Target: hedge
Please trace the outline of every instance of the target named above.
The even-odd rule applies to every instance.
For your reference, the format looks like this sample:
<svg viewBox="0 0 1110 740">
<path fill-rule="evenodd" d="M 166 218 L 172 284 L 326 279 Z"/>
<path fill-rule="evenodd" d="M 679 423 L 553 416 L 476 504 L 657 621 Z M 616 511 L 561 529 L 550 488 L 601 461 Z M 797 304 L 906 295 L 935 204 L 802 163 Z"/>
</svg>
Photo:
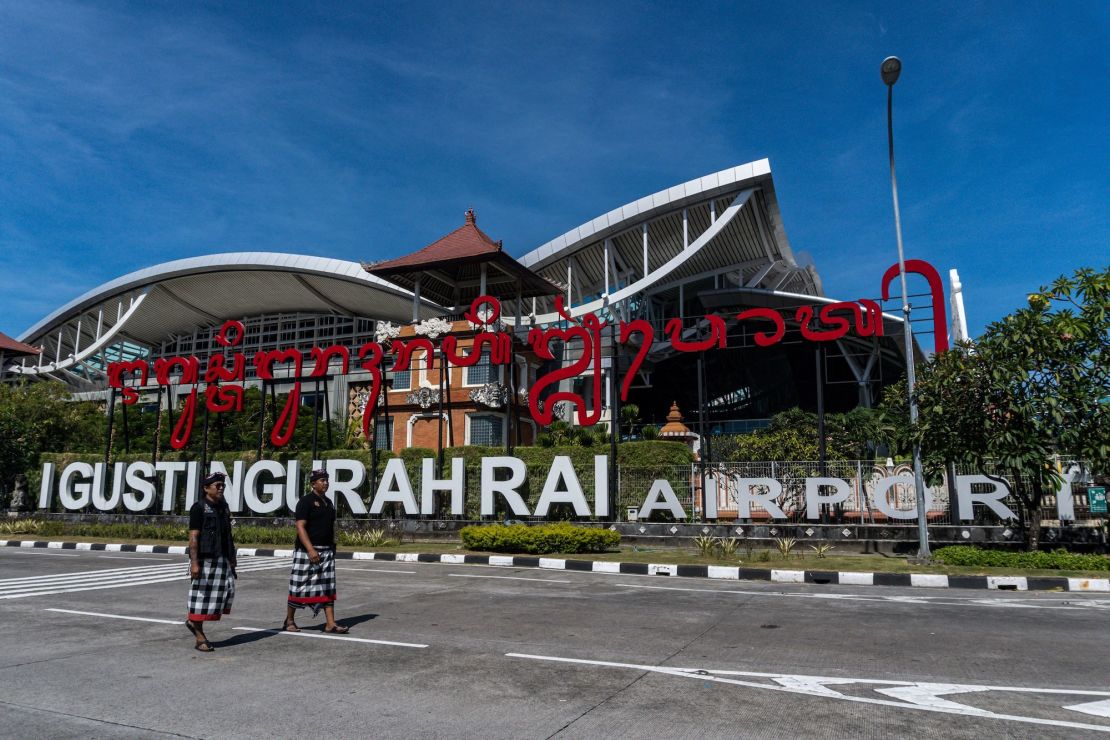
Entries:
<svg viewBox="0 0 1110 740">
<path fill-rule="evenodd" d="M 521 524 L 503 525 L 497 524 L 468 526 L 461 529 L 460 534 L 463 544 L 469 549 L 479 551 L 539 554 L 600 552 L 617 547 L 620 541 L 620 533 L 606 529 L 577 526 L 565 522 L 545 525 L 529 526 Z"/>
<path fill-rule="evenodd" d="M 1018 552 L 1003 550 L 990 550 L 961 545 L 939 548 L 934 553 L 934 557 L 945 564 L 956 566 L 1021 568 L 1060 570 L 1110 571 L 1110 556 L 1102 555 L 1073 553 L 1061 548 L 1050 552 Z"/>
</svg>

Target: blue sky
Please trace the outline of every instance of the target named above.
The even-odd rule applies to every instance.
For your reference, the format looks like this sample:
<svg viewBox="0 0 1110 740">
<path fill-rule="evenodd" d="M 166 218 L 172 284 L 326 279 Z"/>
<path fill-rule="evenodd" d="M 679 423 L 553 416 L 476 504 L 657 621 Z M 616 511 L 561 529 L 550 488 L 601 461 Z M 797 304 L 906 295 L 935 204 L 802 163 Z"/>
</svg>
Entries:
<svg viewBox="0 0 1110 740">
<path fill-rule="evenodd" d="M 875 294 L 882 271 L 896 259 L 886 146 L 886 94 L 877 69 L 883 57 L 896 53 L 906 65 L 895 91 L 896 154 L 907 256 L 960 270 L 972 334 L 1019 306 L 1035 287 L 1080 266 L 1106 266 L 1110 249 L 1110 2 L 804 3 L 434 3 L 90 3 L 7 0 L 0 9 L 0 330 L 16 336 L 55 307 L 108 279 L 169 259 L 236 250 L 287 251 L 365 261 L 413 251 L 461 224 L 465 208 L 476 208 L 481 226 L 517 256 L 580 223 L 651 192 L 736 164 L 769 157 L 789 240 L 816 262 L 828 295 L 849 299 Z"/>
</svg>

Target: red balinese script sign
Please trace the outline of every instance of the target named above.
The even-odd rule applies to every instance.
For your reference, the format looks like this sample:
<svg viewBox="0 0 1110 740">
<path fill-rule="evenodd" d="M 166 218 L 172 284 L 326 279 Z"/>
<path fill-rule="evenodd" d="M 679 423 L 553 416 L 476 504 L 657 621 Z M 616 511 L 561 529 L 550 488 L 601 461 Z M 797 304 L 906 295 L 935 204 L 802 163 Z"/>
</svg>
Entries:
<svg viewBox="0 0 1110 740">
<path fill-rule="evenodd" d="M 601 364 L 602 331 L 610 325 L 590 312 L 574 318 L 566 309 L 561 295 L 555 298 L 556 312 L 566 320 L 566 327 L 530 328 L 526 340 L 538 358 L 553 360 L 552 342 L 581 342 L 581 354 L 576 361 L 538 377 L 528 395 L 528 410 L 538 425 L 552 424 L 556 402 L 567 402 L 576 408 L 579 425 L 595 425 L 601 418 L 602 379 Z M 128 379 L 147 386 L 152 369 L 158 386 L 192 386 L 169 439 L 176 450 L 188 445 L 197 409 L 199 383 L 204 382 L 204 402 L 209 413 L 242 411 L 247 357 L 236 351 L 229 358 L 222 354 L 210 355 L 201 374 L 202 362 L 195 355 L 157 359 L 152 365 L 143 360 L 108 364 L 109 387 L 120 389 L 122 402 L 130 406 L 139 400 L 138 388 L 126 385 Z M 251 361 L 258 377 L 264 381 L 278 380 L 275 367 L 288 366 L 292 373 L 292 387 L 270 433 L 271 444 L 280 447 L 292 440 L 300 403 L 301 379 L 325 377 L 331 360 L 339 358 L 344 375 L 350 370 L 350 349 L 335 345 L 324 348 L 313 347 L 307 355 L 298 349 L 282 349 L 257 352 Z M 883 336 L 882 310 L 876 301 L 864 299 L 815 306 L 805 305 L 796 309 L 792 317 L 804 339 L 819 342 L 839 340 L 853 330 L 858 337 Z M 460 353 L 456 335 L 445 335 L 439 348 L 446 366 L 468 367 L 477 364 L 487 351 L 491 365 L 510 365 L 513 357 L 513 334 L 497 330 L 501 311 L 498 299 L 482 295 L 474 300 L 465 318 L 480 329 L 471 346 Z M 664 332 L 671 347 L 678 352 L 707 352 L 728 347 L 728 318 L 715 314 L 703 316 L 709 335 L 695 339 L 683 339 L 683 320 L 674 317 L 665 324 Z M 619 322 L 619 345 L 628 345 L 637 334 L 640 342 L 620 386 L 620 399 L 626 402 L 632 381 L 655 341 L 655 328 L 645 319 Z M 923 275 L 929 283 L 933 307 L 935 348 L 939 352 L 949 349 L 942 282 L 935 268 L 922 260 L 906 260 L 906 271 Z M 371 420 L 382 385 L 381 362 L 387 350 L 379 342 L 361 344 L 356 354 L 359 367 L 371 374 L 370 394 L 362 419 L 363 435 L 370 436 Z M 766 348 L 784 340 L 787 320 L 779 310 L 761 307 L 747 309 L 732 317 L 737 322 L 756 320 L 767 325 L 753 334 L 754 344 Z M 432 369 L 436 346 L 426 337 L 390 341 L 388 352 L 394 357 L 393 371 L 409 371 L 414 351 L 423 350 L 428 369 Z M 582 395 L 570 391 L 554 391 L 541 401 L 542 392 L 564 380 L 588 375 L 595 401 L 592 409 Z M 214 340 L 223 347 L 233 349 L 241 343 L 246 332 L 241 321 L 227 321 Z M 883 300 L 889 300 L 889 285 L 900 272 L 895 264 L 883 276 L 881 291 Z M 310 360 L 312 369 L 303 374 Z"/>
</svg>

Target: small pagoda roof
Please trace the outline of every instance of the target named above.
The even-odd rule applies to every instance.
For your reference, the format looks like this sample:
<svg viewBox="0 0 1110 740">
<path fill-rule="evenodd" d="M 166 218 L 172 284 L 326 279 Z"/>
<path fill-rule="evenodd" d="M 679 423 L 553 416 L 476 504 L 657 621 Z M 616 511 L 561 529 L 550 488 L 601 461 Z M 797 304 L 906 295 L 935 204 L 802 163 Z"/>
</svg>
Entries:
<svg viewBox="0 0 1110 740">
<path fill-rule="evenodd" d="M 473 209 L 467 211 L 464 225 L 422 249 L 396 259 L 362 264 L 365 271 L 415 293 L 416 282 L 419 277 L 421 297 L 443 306 L 466 307 L 479 294 L 483 264 L 486 270 L 486 294 L 502 299 L 550 296 L 561 292 L 561 288 L 523 266 L 503 251 L 502 242 L 494 240 L 477 227 Z"/>
<path fill-rule="evenodd" d="M 0 352 L 11 357 L 39 355 L 41 351 L 40 349 L 19 341 L 1 332 L 0 333 Z"/>
</svg>

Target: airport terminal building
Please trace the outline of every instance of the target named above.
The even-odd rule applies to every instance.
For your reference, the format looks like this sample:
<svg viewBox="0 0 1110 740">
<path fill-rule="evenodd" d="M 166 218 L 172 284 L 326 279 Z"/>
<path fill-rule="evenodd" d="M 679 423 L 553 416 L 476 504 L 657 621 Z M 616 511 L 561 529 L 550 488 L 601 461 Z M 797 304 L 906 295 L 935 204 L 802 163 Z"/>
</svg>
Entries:
<svg viewBox="0 0 1110 740">
<path fill-rule="evenodd" d="M 475 296 L 490 295 L 501 300 L 501 324 L 519 346 L 510 366 L 492 366 L 487 359 L 443 373 L 416 358 L 407 370 L 392 370 L 384 360 L 386 384 L 379 399 L 392 410 L 374 436 L 378 447 L 432 446 L 437 436 L 446 444 L 502 444 L 508 435 L 524 445 L 535 439 L 538 428 L 525 409 L 528 390 L 545 371 L 572 365 L 579 356 L 570 347 L 548 359 L 528 350 L 529 329 L 566 325 L 591 314 L 608 323 L 646 321 L 654 330 L 648 347 L 630 347 L 604 334 L 600 373 L 633 371 L 626 401 L 638 405 L 643 422 L 662 424 L 675 403 L 704 434 L 736 433 L 760 427 L 772 414 L 797 406 L 815 411 L 819 396 L 828 412 L 874 404 L 885 386 L 903 374 L 905 362 L 896 300 L 882 304 L 876 285 L 878 330 L 864 337 L 853 331 L 826 342 L 805 341 L 808 320 L 839 301 L 824 294 L 816 265 L 799 263 L 787 238 L 767 160 L 733 167 L 654 193 L 603 214 L 513 258 L 467 214 L 462 226 L 426 248 L 394 260 L 366 254 L 364 262 L 265 252 L 215 254 L 166 262 L 116 278 L 62 305 L 18 337 L 2 357 L 3 380 L 46 378 L 62 381 L 78 399 L 107 399 L 111 363 L 195 355 L 201 358 L 224 350 L 217 340 L 226 321 L 240 321 L 244 332 L 237 350 L 250 358 L 259 352 L 343 345 L 354 355 L 365 341 L 456 334 L 465 348 L 478 328 L 464 316 Z M 349 367 L 329 367 L 323 382 L 305 384 L 299 401 L 343 419 L 362 413 L 369 387 L 367 373 L 353 362 Z M 562 379 L 558 388 L 579 393 L 607 418 L 614 404 L 608 382 L 594 386 L 584 373 Z M 768 311 L 785 317 L 783 329 L 772 344 L 764 341 Z M 711 352 L 681 352 L 675 347 L 714 336 L 721 340 Z M 723 336 L 715 336 L 710 313 L 730 317 Z M 153 378 L 148 385 L 133 381 L 146 401 L 154 391 Z M 247 365 L 244 384 L 260 384 L 254 367 Z M 556 415 L 575 423 L 571 408 L 559 408 Z"/>
</svg>

